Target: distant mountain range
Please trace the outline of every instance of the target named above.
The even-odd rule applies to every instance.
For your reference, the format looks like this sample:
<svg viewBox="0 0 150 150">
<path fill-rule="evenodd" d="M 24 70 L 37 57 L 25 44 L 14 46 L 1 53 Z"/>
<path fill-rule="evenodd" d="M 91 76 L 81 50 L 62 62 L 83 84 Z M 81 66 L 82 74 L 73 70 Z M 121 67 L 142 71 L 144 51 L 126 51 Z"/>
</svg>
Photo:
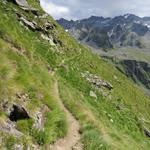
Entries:
<svg viewBox="0 0 150 150">
<path fill-rule="evenodd" d="M 86 19 L 74 21 L 73 20 L 69 21 L 65 19 L 62 18 L 59 20 L 56 21 L 61 25 L 69 32 L 78 40 L 91 46 L 97 49 L 101 48 L 105 48 L 122 47 L 133 47 L 144 48 L 149 46 L 150 34 L 150 17 L 144 17 L 142 18 L 132 14 L 126 14 L 121 16 L 117 16 L 113 18 L 107 18 L 95 16 L 91 16 L 91 17 Z"/>
<path fill-rule="evenodd" d="M 112 62 L 119 70 L 132 79 L 132 80 L 140 85 L 143 85 L 148 91 L 148 95 L 150 95 L 150 52 L 150 17 L 144 17 L 142 18 L 132 14 L 126 14 L 121 16 L 117 16 L 113 18 L 108 18 L 93 16 L 89 18 L 81 20 L 73 21 L 74 20 L 69 21 L 64 19 L 57 20 L 57 22 L 65 28 L 66 32 L 68 32 L 80 42 L 85 44 L 91 46 L 92 50 L 96 51 L 98 53 L 105 59 Z"/>
</svg>

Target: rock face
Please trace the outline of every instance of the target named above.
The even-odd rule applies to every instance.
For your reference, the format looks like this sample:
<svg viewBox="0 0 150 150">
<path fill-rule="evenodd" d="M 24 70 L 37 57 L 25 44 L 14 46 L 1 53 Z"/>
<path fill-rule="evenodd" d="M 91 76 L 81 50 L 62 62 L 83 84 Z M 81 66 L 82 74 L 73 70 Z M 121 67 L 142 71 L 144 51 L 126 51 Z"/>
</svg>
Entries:
<svg viewBox="0 0 150 150">
<path fill-rule="evenodd" d="M 28 28 L 34 31 L 37 29 L 36 26 L 37 24 L 35 22 L 31 22 L 24 18 L 25 17 L 20 17 L 19 19 L 22 25 L 23 23 L 24 27 L 25 25 L 27 29 Z"/>
<path fill-rule="evenodd" d="M 45 113 L 50 112 L 50 109 L 45 105 L 44 105 L 41 107 L 41 111 L 40 109 L 39 111 L 35 113 L 34 118 L 35 118 L 35 122 L 33 126 L 35 128 L 40 129 L 44 129 L 44 125 L 46 121 L 45 117 Z"/>
<path fill-rule="evenodd" d="M 26 0 L 15 0 L 13 1 L 21 7 L 19 8 L 21 8 L 27 11 L 30 11 L 35 14 L 38 15 L 38 10 L 34 8 L 31 7 Z"/>
<path fill-rule="evenodd" d="M 7 133 L 8 133 L 17 137 L 21 137 L 23 134 L 23 133 L 17 130 L 16 127 L 15 123 L 10 121 L 9 119 L 8 121 L 3 124 L 0 124 L 0 131 Z"/>
<path fill-rule="evenodd" d="M 123 70 L 120 70 L 124 73 L 129 77 L 131 77 L 133 80 L 134 81 L 137 83 L 139 83 L 139 82 L 143 84 L 146 88 L 150 89 L 150 65 L 146 62 L 139 61 L 135 60 L 123 60 L 120 62 L 118 63 L 122 65 L 120 66 L 123 66 Z M 118 68 L 120 69 L 119 65 Z"/>
<path fill-rule="evenodd" d="M 102 96 L 107 97 L 110 99 L 111 99 L 111 95 L 110 95 L 113 88 L 113 87 L 108 81 L 102 80 L 99 76 L 92 74 L 91 75 L 88 71 L 84 73 L 81 73 L 81 76 L 87 80 L 90 84 L 102 94 Z M 90 96 L 96 98 L 97 100 L 97 95 L 92 91 L 90 91 Z"/>
<path fill-rule="evenodd" d="M 97 95 L 92 91 L 90 91 L 90 96 L 97 99 Z"/>
</svg>

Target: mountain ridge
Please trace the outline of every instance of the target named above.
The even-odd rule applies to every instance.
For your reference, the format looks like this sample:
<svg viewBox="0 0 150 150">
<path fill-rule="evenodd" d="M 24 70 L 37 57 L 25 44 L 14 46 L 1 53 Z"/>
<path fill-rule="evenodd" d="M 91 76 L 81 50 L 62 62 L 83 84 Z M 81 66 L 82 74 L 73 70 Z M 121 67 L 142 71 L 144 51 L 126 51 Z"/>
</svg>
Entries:
<svg viewBox="0 0 150 150">
<path fill-rule="evenodd" d="M 73 20 L 69 21 L 65 19 L 61 19 L 56 21 L 60 24 L 67 30 L 77 39 L 82 42 L 87 44 L 97 49 L 102 48 L 124 47 L 126 46 L 142 48 L 146 47 L 146 45 L 143 41 L 145 36 L 148 38 L 149 37 L 150 27 L 150 18 L 148 17 L 139 17 L 133 14 L 127 14 L 119 16 L 118 16 L 111 18 L 107 18 L 95 16 L 92 16 L 88 18 L 80 20 L 74 21 Z"/>
</svg>

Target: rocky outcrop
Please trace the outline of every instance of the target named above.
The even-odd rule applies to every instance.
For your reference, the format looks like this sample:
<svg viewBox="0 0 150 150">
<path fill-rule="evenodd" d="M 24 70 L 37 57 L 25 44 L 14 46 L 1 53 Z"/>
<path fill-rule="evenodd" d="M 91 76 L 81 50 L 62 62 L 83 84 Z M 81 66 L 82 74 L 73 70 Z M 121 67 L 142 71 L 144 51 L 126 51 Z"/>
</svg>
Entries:
<svg viewBox="0 0 150 150">
<path fill-rule="evenodd" d="M 38 15 L 38 10 L 30 6 L 26 0 L 13 0 L 14 2 L 20 6 L 20 8 L 24 9 L 26 11 L 30 11 L 35 14 Z"/>
<path fill-rule="evenodd" d="M 43 26 L 40 26 L 36 23 L 38 22 L 32 21 L 34 20 L 31 21 L 27 19 L 26 18 L 26 17 L 20 14 L 17 14 L 18 18 L 18 19 L 22 25 L 26 27 L 26 28 L 34 31 L 38 31 L 48 34 L 48 31 L 54 29 L 55 26 L 51 23 L 50 22 L 46 22 Z"/>
<path fill-rule="evenodd" d="M 19 20 L 22 25 L 26 27 L 26 29 L 30 29 L 34 31 L 37 30 L 37 23 L 32 21 L 30 21 L 23 17 L 20 17 Z"/>
<path fill-rule="evenodd" d="M 29 7 L 29 6 L 26 0 L 15 0 L 16 3 L 20 6 L 25 7 Z"/>
<path fill-rule="evenodd" d="M 45 105 L 41 106 L 41 107 L 39 111 L 35 113 L 34 118 L 35 122 L 33 126 L 34 128 L 39 129 L 44 129 L 44 125 L 46 121 L 45 113 L 46 114 L 48 112 L 50 112 L 50 109 Z"/>
<path fill-rule="evenodd" d="M 90 96 L 97 99 L 97 95 L 94 93 L 96 92 L 90 91 Z"/>
<path fill-rule="evenodd" d="M 17 98 L 23 102 L 26 102 L 30 101 L 30 98 L 28 94 L 26 93 L 16 93 L 16 98 Z"/>
<path fill-rule="evenodd" d="M 146 128 L 144 128 L 144 132 L 146 136 L 150 138 L 150 131 Z"/>
<path fill-rule="evenodd" d="M 49 42 L 51 46 L 61 45 L 62 46 L 63 44 L 61 40 L 57 39 L 54 35 L 50 34 L 50 31 L 56 28 L 56 25 L 50 22 L 51 21 L 46 21 L 41 25 L 39 25 L 36 21 L 29 19 L 25 16 L 22 14 L 18 12 L 16 12 L 16 14 L 20 23 L 25 29 L 30 30 L 34 32 L 39 32 L 41 34 L 41 38 L 44 40 L 48 41 Z"/>
<path fill-rule="evenodd" d="M 105 55 L 106 56 L 101 56 L 106 60 L 112 62 L 116 67 L 117 69 L 128 77 L 129 77 L 136 83 L 140 85 L 142 85 L 148 89 L 150 89 L 150 65 L 147 61 L 143 61 L 132 59 L 124 59 L 126 58 L 120 59 L 118 55 L 118 59 L 116 59 L 116 57 L 109 56 Z M 146 92 L 149 96 L 149 91 L 148 93 Z M 125 57 L 127 57 L 126 55 Z"/>
<path fill-rule="evenodd" d="M 56 46 L 54 42 L 53 43 L 53 38 L 51 36 L 47 35 L 41 34 L 41 38 L 44 40 L 48 41 L 51 45 L 52 46 Z"/>
<path fill-rule="evenodd" d="M 88 73 L 90 72 L 86 72 L 81 74 L 82 76 L 82 77 L 86 78 L 87 82 L 88 81 L 94 85 L 99 88 L 103 87 L 109 89 L 107 90 L 112 90 L 113 88 L 113 86 L 108 82 L 104 80 L 103 80 L 99 77 L 93 74 Z"/>
<path fill-rule="evenodd" d="M 105 97 L 109 97 L 107 98 L 111 99 L 111 95 L 110 95 L 113 88 L 113 85 L 107 81 L 103 80 L 98 76 L 90 73 L 87 71 L 85 73 L 81 73 L 81 76 L 87 80 L 95 89 L 99 91 L 99 93 L 100 93 Z M 97 96 L 94 91 L 90 91 L 90 96 L 97 99 Z"/>
<path fill-rule="evenodd" d="M 117 65 L 118 69 L 122 71 L 124 73 L 129 77 L 133 79 L 134 82 L 138 83 L 142 83 L 146 88 L 150 89 L 150 66 L 147 62 L 134 60 L 124 60 L 120 61 Z M 123 69 L 120 68 L 124 67 L 123 68 Z"/>
<path fill-rule="evenodd" d="M 21 137 L 23 134 L 23 133 L 17 130 L 16 127 L 15 123 L 10 121 L 11 120 L 7 120 L 6 122 L 2 124 L 1 122 L 0 125 L 0 131 L 13 135 L 17 137 Z"/>
</svg>

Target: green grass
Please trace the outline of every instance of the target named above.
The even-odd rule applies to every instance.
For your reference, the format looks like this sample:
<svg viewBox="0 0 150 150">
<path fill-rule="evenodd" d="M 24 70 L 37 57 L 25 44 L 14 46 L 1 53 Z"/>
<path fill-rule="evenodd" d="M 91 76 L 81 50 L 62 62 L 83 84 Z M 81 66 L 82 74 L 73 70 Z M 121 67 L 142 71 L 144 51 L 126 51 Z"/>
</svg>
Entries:
<svg viewBox="0 0 150 150">
<path fill-rule="evenodd" d="M 61 96 L 64 101 L 65 104 L 69 109 L 77 118 L 80 122 L 82 126 L 83 138 L 83 144 L 84 142 L 86 148 L 91 150 L 97 148 L 102 145 L 104 149 L 118 149 L 120 148 L 124 150 L 125 149 L 131 149 L 131 147 L 135 149 L 141 149 L 139 148 L 143 147 L 148 150 L 149 144 L 148 139 L 146 139 L 141 129 L 141 125 L 134 112 L 129 109 L 128 106 L 125 106 L 125 109 L 121 111 L 117 110 L 114 101 L 105 101 L 107 100 L 101 98 L 96 101 L 85 96 L 83 98 L 83 94 L 82 91 L 75 90 L 77 89 L 75 88 L 71 88 L 67 83 L 62 80 L 60 80 L 60 90 Z M 132 145 L 128 145 L 129 139 L 132 141 Z M 99 140 L 94 140 L 94 138 L 98 136 L 99 134 Z M 148 144 L 142 144 L 142 141 L 146 141 L 144 142 Z M 112 118 L 113 122 L 110 122 Z M 89 140 L 93 140 L 90 143 Z"/>
<path fill-rule="evenodd" d="M 53 78 L 49 74 L 47 68 L 49 64 L 46 58 L 45 53 L 47 49 L 53 49 L 49 47 L 47 42 L 43 43 L 39 42 L 39 39 L 37 39 L 38 34 L 25 30 L 19 23 L 16 16 L 12 11 L 12 6 L 17 8 L 18 11 L 22 11 L 17 7 L 10 3 L 10 7 L 8 13 L 5 15 L 1 15 L 2 18 L 0 22 L 1 29 L 0 50 L 0 82 L 0 88 L 1 102 L 7 98 L 14 103 L 22 104 L 22 101 L 15 98 L 16 93 L 26 93 L 30 96 L 30 101 L 26 103 L 26 107 L 32 117 L 41 106 L 45 105 L 49 108 L 50 112 L 45 113 L 45 130 L 43 131 L 32 128 L 33 122 L 26 120 L 22 120 L 17 122 L 17 129 L 25 134 L 24 138 L 27 139 L 31 136 L 32 140 L 37 142 L 37 143 L 42 145 L 52 143 L 57 139 L 64 136 L 67 132 L 67 128 L 65 118 L 65 114 L 60 109 L 54 97 L 50 94 L 53 84 Z M 4 14 L 3 4 L 0 9 L 0 14 Z M 29 14 L 25 13 L 29 16 L 27 17 L 33 18 L 33 14 Z M 54 61 L 54 59 L 49 58 L 49 62 Z M 41 94 L 43 98 L 39 98 L 38 94 Z M 23 37 L 22 33 L 25 33 Z M 23 50 L 26 53 L 22 53 Z M 33 41 L 32 43 L 28 41 Z M 23 143 L 24 145 L 27 143 Z M 6 143 L 7 146 L 7 140 Z"/>
<path fill-rule="evenodd" d="M 24 147 L 27 145 L 32 143 L 41 145 L 41 147 L 54 142 L 58 139 L 65 136 L 68 128 L 65 113 L 59 106 L 53 87 L 56 80 L 59 80 L 59 86 L 60 96 L 65 105 L 80 123 L 81 127 L 80 131 L 85 149 L 90 150 L 112 150 L 124 150 L 131 149 L 140 150 L 142 149 L 149 150 L 150 144 L 149 140 L 144 135 L 142 128 L 143 125 L 140 120 L 143 119 L 147 121 L 143 124 L 148 128 L 150 128 L 150 124 L 146 123 L 150 121 L 150 103 L 149 98 L 145 96 L 143 91 L 129 79 L 121 73 L 112 65 L 102 59 L 97 55 L 90 52 L 90 50 L 79 44 L 69 35 L 50 17 L 44 20 L 35 19 L 33 14 L 25 12 L 13 4 L 9 2 L 8 9 L 9 9 L 6 13 L 4 4 L 0 5 L 0 80 L 0 103 L 3 103 L 6 98 L 12 103 L 23 104 L 21 100 L 16 98 L 16 93 L 27 93 L 29 96 L 29 100 L 24 104 L 32 119 L 30 120 L 21 120 L 16 122 L 17 128 L 20 131 L 24 133 L 24 136 L 19 140 L 7 134 L 1 134 L 4 139 L 5 137 L 4 146 L 8 145 L 9 149 L 14 146 L 15 143 L 23 143 Z M 40 33 L 36 31 L 34 32 L 27 30 L 22 26 L 20 24 L 12 8 L 25 15 L 28 19 L 37 21 L 41 26 L 48 20 L 56 26 L 56 28 L 48 32 L 54 38 L 61 41 L 62 45 L 51 46 L 48 42 L 41 39 Z M 88 71 L 111 83 L 114 87 L 111 93 L 111 99 L 102 95 L 88 82 L 80 75 L 86 71 Z M 49 109 L 44 114 L 45 121 L 43 130 L 33 128 L 34 121 L 34 116 L 43 106 L 45 106 Z M 29 3 L 39 9 L 39 4 L 35 1 L 30 0 Z M 92 89 L 97 95 L 97 99 L 90 97 L 90 92 Z M 48 71 L 48 66 L 55 70 L 55 75 L 52 76 Z M 7 119 L 6 115 L 0 115 L 0 119 L 4 121 Z M 116 107 L 120 105 L 124 108 L 119 111 Z M 0 114 L 5 114 L 1 108 L 0 110 Z M 117 76 L 119 82 L 113 77 Z M 41 9 L 39 13 L 43 13 Z"/>
</svg>

